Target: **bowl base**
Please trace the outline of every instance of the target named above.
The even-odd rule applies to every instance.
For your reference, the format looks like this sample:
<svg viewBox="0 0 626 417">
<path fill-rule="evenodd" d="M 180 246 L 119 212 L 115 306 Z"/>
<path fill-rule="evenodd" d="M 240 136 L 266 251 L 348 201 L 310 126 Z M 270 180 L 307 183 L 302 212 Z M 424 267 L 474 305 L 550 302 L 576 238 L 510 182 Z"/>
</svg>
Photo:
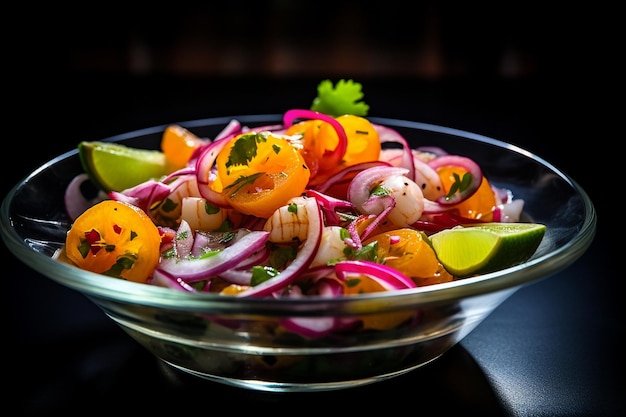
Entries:
<svg viewBox="0 0 626 417">
<path fill-rule="evenodd" d="M 187 374 L 207 380 L 230 386 L 252 390 L 271 392 L 318 392 L 339 390 L 358 387 L 384 381 L 393 378 L 403 375 L 428 364 L 438 359 L 441 355 L 439 355 L 429 360 L 401 370 L 371 377 L 347 380 L 328 382 L 319 382 L 309 383 L 268 381 L 251 379 L 239 379 L 214 375 L 197 371 L 172 363 L 160 358 L 163 363 Z"/>
</svg>

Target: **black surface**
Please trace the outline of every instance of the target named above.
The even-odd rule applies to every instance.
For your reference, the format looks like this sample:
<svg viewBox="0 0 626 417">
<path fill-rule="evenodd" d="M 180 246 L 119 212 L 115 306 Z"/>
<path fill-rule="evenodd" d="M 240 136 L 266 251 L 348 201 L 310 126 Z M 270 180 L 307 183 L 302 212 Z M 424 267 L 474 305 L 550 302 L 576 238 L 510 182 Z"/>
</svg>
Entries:
<svg viewBox="0 0 626 417">
<path fill-rule="evenodd" d="M 579 83 L 574 90 L 568 80 L 548 76 L 512 80 L 467 78 L 426 81 L 392 78 L 361 79 L 372 116 L 403 118 L 462 129 L 511 142 L 543 157 L 579 182 L 590 195 L 598 211 L 598 233 L 591 247 L 575 264 L 560 273 L 519 290 L 459 344 L 434 363 L 399 378 L 365 387 L 326 393 L 275 394 L 246 391 L 192 378 L 166 368 L 146 352 L 83 296 L 58 285 L 29 269 L 1 247 L 5 269 L 1 304 L 5 310 L 5 364 L 3 406 L 25 414 L 135 411 L 145 413 L 194 410 L 208 414 L 217 412 L 216 407 L 241 413 L 325 413 L 336 410 L 358 415 L 382 404 L 393 412 L 420 415 L 424 409 L 439 415 L 568 416 L 616 416 L 625 413 L 623 348 L 619 343 L 625 336 L 622 277 L 617 269 L 619 244 L 612 233 L 623 214 L 614 212 L 612 187 L 618 187 L 617 158 L 607 137 L 596 125 L 599 99 L 593 82 Z M 231 78 L 106 75 L 90 73 L 47 78 L 35 83 L 36 94 L 19 100 L 19 138 L 10 143 L 20 159 L 12 169 L 3 168 L 2 194 L 38 165 L 74 147 L 81 140 L 97 140 L 115 134 L 151 126 L 208 117 L 255 113 L 280 113 L 290 107 L 309 107 L 320 78 Z"/>
</svg>

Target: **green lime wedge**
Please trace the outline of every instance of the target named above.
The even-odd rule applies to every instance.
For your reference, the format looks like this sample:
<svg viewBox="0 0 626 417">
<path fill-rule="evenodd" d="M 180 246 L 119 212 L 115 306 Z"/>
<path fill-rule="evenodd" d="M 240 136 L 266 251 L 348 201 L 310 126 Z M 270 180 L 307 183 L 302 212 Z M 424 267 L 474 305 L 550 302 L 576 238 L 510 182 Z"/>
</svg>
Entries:
<svg viewBox="0 0 626 417">
<path fill-rule="evenodd" d="M 88 141 L 79 142 L 78 149 L 79 157 L 83 168 L 94 183 L 106 191 L 120 191 L 130 188 L 150 179 L 159 178 L 167 173 L 167 165 L 165 156 L 161 151 L 135 148 L 112 142 Z"/>
<path fill-rule="evenodd" d="M 517 265 L 527 261 L 535 252 L 545 235 L 546 225 L 534 223 L 497 223 L 484 223 L 462 227 L 457 227 L 438 232 L 430 236 L 431 243 L 440 261 L 449 272 L 459 277 L 464 277 L 491 272 Z"/>
</svg>

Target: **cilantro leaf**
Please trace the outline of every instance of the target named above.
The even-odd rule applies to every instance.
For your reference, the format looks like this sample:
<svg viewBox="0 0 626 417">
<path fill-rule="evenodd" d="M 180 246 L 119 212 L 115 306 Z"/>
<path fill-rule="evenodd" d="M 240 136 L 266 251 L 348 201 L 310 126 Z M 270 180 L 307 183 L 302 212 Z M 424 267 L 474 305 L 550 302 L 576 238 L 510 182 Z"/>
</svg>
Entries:
<svg viewBox="0 0 626 417">
<path fill-rule="evenodd" d="M 472 179 L 472 175 L 467 171 L 461 178 L 457 173 L 453 173 L 454 181 L 451 185 L 448 193 L 445 197 L 446 200 L 450 200 L 457 192 L 460 193 L 464 191 L 468 188 L 470 184 Z"/>
<path fill-rule="evenodd" d="M 362 101 L 364 95 L 362 91 L 362 85 L 352 80 L 340 79 L 334 87 L 330 80 L 325 80 L 320 83 L 317 88 L 318 96 L 314 99 L 310 109 L 321 113 L 335 117 L 346 114 L 350 114 L 358 116 L 367 116 L 369 109 L 369 105 Z"/>
<path fill-rule="evenodd" d="M 259 138 L 264 139 L 259 135 L 252 133 L 253 134 L 244 135 L 238 138 L 231 149 L 228 160 L 225 165 L 228 167 L 240 165 L 248 165 L 249 162 L 256 157 L 257 151 L 257 142 Z"/>
<path fill-rule="evenodd" d="M 238 178 L 231 184 L 224 188 L 224 190 L 230 190 L 234 188 L 230 194 L 230 198 L 231 197 L 235 196 L 241 189 L 247 185 L 252 184 L 260 177 L 266 173 L 264 172 L 258 172 L 248 176 L 241 176 Z"/>
</svg>

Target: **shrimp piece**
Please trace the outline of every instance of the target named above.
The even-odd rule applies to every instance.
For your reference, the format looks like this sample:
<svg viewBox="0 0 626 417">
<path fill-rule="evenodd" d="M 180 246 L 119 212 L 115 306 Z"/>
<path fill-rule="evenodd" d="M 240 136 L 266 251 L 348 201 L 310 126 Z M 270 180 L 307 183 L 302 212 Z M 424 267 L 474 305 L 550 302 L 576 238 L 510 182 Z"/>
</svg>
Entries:
<svg viewBox="0 0 626 417">
<path fill-rule="evenodd" d="M 308 227 L 309 221 L 307 211 L 302 197 L 292 198 L 286 205 L 277 208 L 274 212 L 266 221 L 262 230 L 269 232 L 268 241 L 275 243 L 292 243 L 296 241 L 302 241 L 306 239 L 308 231 Z"/>
<path fill-rule="evenodd" d="M 228 209 L 219 208 L 211 204 L 205 199 L 201 197 L 183 197 L 181 205 L 181 222 L 186 221 L 190 226 L 192 230 L 215 231 L 219 229 L 228 219 Z"/>
<path fill-rule="evenodd" d="M 414 180 L 421 188 L 423 196 L 429 200 L 434 201 L 445 195 L 445 192 L 441 178 L 435 169 L 430 166 L 425 160 L 420 157 L 420 153 L 416 151 L 413 151 L 414 171 Z"/>
<path fill-rule="evenodd" d="M 401 175 L 394 175 L 384 178 L 379 186 L 387 191 L 389 195 L 393 197 L 395 201 L 395 205 L 392 210 L 388 213 L 388 220 L 400 227 L 409 226 L 418 221 L 422 214 L 424 209 L 424 197 L 421 187 L 412 180 L 405 176 Z M 380 214 L 378 213 L 369 213 L 372 214 Z"/>
<path fill-rule="evenodd" d="M 337 226 L 326 226 L 323 228 L 321 242 L 316 254 L 310 266 L 311 267 L 326 265 L 332 261 L 342 260 L 347 259 L 344 250 L 349 247 L 346 243 L 344 234 L 348 233 L 343 227 Z"/>
<path fill-rule="evenodd" d="M 435 201 L 446 194 L 440 177 L 436 171 L 427 162 L 434 157 L 430 154 L 416 150 L 412 150 L 414 174 L 412 180 L 420 186 L 424 197 L 432 201 Z M 396 167 L 402 167 L 403 160 L 402 156 L 405 151 L 402 149 L 394 149 L 381 150 L 381 160 L 385 161 Z"/>
</svg>

